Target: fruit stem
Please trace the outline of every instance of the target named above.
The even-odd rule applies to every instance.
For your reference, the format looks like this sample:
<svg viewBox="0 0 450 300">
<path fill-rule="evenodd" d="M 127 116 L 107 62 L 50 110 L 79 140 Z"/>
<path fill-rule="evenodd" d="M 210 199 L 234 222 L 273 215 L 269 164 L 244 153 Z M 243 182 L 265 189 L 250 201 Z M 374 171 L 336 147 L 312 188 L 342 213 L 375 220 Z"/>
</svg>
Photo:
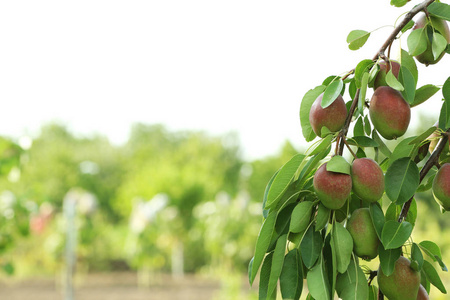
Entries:
<svg viewBox="0 0 450 300">
<path fill-rule="evenodd" d="M 344 137 L 343 139 L 344 143 L 347 148 L 348 149 L 355 159 L 356 159 L 358 158 L 351 148 L 349 144 L 348 143 Z"/>
<path fill-rule="evenodd" d="M 423 167 L 420 172 L 420 179 L 419 183 L 421 183 L 427 174 L 431 169 L 431 168 L 437 164 L 439 164 L 439 157 L 444 148 L 447 147 L 448 140 L 449 138 L 448 134 L 444 134 L 442 139 L 439 142 L 437 146 Z M 400 213 L 398 220 L 398 222 L 402 222 L 406 217 L 408 213 L 412 200 L 414 196 L 413 196 L 405 203 L 404 204 Z M 450 133 L 450 129 L 449 128 L 446 132 L 446 133 Z"/>
<path fill-rule="evenodd" d="M 360 89 L 357 89 L 355 96 L 353 100 L 343 127 L 339 134 L 340 140 L 339 149 L 337 154 L 341 156 L 342 156 L 343 152 L 344 144 L 344 139 L 347 134 L 353 115 L 357 106 L 358 101 L 360 92 Z"/>
</svg>

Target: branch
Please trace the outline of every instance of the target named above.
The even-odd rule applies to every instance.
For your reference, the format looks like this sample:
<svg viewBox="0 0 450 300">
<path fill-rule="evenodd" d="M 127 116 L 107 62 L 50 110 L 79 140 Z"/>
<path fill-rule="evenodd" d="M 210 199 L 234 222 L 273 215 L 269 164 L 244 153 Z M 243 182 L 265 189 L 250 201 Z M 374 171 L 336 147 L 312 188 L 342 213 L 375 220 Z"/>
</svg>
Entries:
<svg viewBox="0 0 450 300">
<path fill-rule="evenodd" d="M 386 50 L 393 42 L 402 29 L 408 24 L 408 22 L 412 20 L 415 15 L 421 11 L 422 11 L 432 3 L 436 0 L 427 0 L 423 2 L 416 6 L 407 13 L 401 23 L 395 27 L 395 28 L 389 36 L 385 42 L 374 57 L 373 60 L 375 61 L 380 57 L 385 55 Z"/>
<path fill-rule="evenodd" d="M 431 169 L 434 165 L 438 164 L 439 159 L 440 155 L 445 147 L 447 147 L 447 145 L 449 138 L 450 129 L 448 129 L 446 133 L 443 136 L 438 145 L 433 152 L 423 167 L 420 172 L 420 184 Z M 403 206 L 400 214 L 398 220 L 398 222 L 402 222 L 406 217 L 408 213 L 413 197 L 410 198 Z"/>
<path fill-rule="evenodd" d="M 343 127 L 339 134 L 340 138 L 340 142 L 339 149 L 337 155 L 343 156 L 344 142 L 345 136 L 347 135 L 350 124 L 357 105 L 360 92 L 360 89 L 357 89 L 355 96 L 353 100 Z"/>
</svg>

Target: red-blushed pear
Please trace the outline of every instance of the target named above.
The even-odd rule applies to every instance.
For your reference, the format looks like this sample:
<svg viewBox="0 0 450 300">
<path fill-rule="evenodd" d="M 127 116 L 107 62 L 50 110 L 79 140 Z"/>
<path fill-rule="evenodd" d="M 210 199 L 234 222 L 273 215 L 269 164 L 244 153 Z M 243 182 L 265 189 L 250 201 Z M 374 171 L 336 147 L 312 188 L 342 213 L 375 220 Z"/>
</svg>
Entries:
<svg viewBox="0 0 450 300">
<path fill-rule="evenodd" d="M 430 299 L 428 294 L 425 288 L 421 285 L 420 285 L 416 300 L 428 300 Z"/>
<path fill-rule="evenodd" d="M 420 285 L 420 273 L 416 271 L 410 267 L 411 263 L 407 258 L 400 256 L 398 260 L 395 262 L 394 269 L 393 273 L 389 276 L 385 275 L 380 267 L 377 275 L 379 288 L 383 293 L 389 300 L 404 300 L 409 299 L 413 300 L 417 299 L 417 297 Z"/>
<path fill-rule="evenodd" d="M 325 207 L 334 210 L 341 208 L 344 204 L 350 195 L 352 187 L 352 183 L 351 176 L 347 174 L 328 171 L 326 169 L 326 162 L 319 167 L 314 176 L 313 181 L 314 188 L 319 199 Z"/>
<path fill-rule="evenodd" d="M 432 43 L 428 37 L 427 39 L 427 47 L 425 51 L 421 54 L 416 56 L 416 59 L 421 63 L 427 66 L 431 64 L 435 64 L 441 60 L 445 53 L 444 51 L 436 58 L 434 58 L 432 47 Z M 433 16 L 429 16 L 431 24 L 434 30 L 440 33 L 446 39 L 447 43 L 450 43 L 450 31 L 448 25 L 446 21 Z M 420 28 L 424 28 L 428 24 L 429 24 L 427 19 L 425 15 L 422 15 L 415 23 L 413 30 L 416 30 Z"/>
<path fill-rule="evenodd" d="M 386 61 L 383 61 L 379 64 L 380 70 L 375 78 L 374 83 L 374 89 L 375 89 L 381 86 L 387 86 L 386 79 L 386 75 L 391 69 L 393 74 L 397 79 L 399 74 L 400 68 L 400 64 L 396 61 L 391 60 L 388 64 Z"/>
<path fill-rule="evenodd" d="M 408 128 L 410 122 L 411 114 L 410 105 L 405 101 L 400 92 L 388 86 L 381 86 L 376 89 L 370 101 L 369 114 L 374 127 L 385 139 L 391 140 L 402 136 Z"/>
<path fill-rule="evenodd" d="M 341 129 L 344 125 L 347 115 L 347 109 L 344 101 L 341 95 L 338 96 L 335 101 L 326 108 L 322 108 L 321 104 L 323 97 L 323 93 L 318 96 L 311 107 L 309 116 L 309 120 L 313 130 L 317 136 L 322 137 L 321 132 L 323 127 L 327 127 L 331 132 L 336 132 Z"/>
<path fill-rule="evenodd" d="M 376 231 L 371 218 L 369 208 L 361 208 L 354 210 L 347 224 L 347 229 L 350 233 L 352 237 L 354 246 L 353 250 L 356 255 L 366 260 L 370 260 L 374 258 L 378 255 L 378 251 L 379 241 Z"/>
<path fill-rule="evenodd" d="M 436 175 L 433 181 L 432 188 L 433 194 L 435 199 L 446 211 L 450 211 L 450 163 L 446 163 L 441 166 Z"/>
<path fill-rule="evenodd" d="M 385 183 L 384 179 L 384 175 L 382 170 L 378 163 L 373 160 L 369 158 L 359 158 L 354 160 L 351 169 L 352 184 L 352 188 L 355 194 L 362 199 L 369 202 L 375 202 L 379 200 L 382 196 L 384 192 Z"/>
</svg>

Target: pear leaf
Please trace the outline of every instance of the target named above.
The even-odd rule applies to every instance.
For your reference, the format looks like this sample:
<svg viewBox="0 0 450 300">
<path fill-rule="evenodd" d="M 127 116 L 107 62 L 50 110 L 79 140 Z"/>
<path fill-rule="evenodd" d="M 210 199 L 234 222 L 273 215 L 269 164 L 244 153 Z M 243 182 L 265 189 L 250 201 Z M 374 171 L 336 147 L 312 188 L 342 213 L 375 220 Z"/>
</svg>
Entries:
<svg viewBox="0 0 450 300">
<path fill-rule="evenodd" d="M 357 50 L 361 48 L 366 42 L 370 36 L 370 32 L 369 32 L 362 30 L 353 30 L 348 34 L 347 38 L 347 42 L 349 45 L 349 49 L 352 50 Z"/>
</svg>

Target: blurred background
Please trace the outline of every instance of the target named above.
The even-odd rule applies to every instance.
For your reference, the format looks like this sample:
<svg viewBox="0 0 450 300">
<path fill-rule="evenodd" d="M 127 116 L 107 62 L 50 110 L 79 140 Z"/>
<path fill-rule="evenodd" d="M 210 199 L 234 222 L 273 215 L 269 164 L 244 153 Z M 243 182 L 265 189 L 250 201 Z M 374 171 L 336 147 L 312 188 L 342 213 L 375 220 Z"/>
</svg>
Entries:
<svg viewBox="0 0 450 300">
<path fill-rule="evenodd" d="M 262 221 L 261 202 L 265 186 L 272 174 L 295 154 L 308 148 L 302 137 L 298 113 L 302 96 L 330 75 L 340 75 L 355 67 L 360 60 L 373 57 L 399 17 L 416 3 L 400 8 L 391 7 L 388 1 L 282 1 L 173 1 L 17 1 L 0 3 L 0 98 L 2 102 L 0 119 L 0 299 L 63 299 L 69 285 L 74 286 L 77 299 L 177 299 L 257 299 L 257 282 L 252 289 L 246 281 L 247 265 L 253 254 L 256 238 Z M 450 262 L 449 216 L 441 214 L 430 193 L 426 192 L 417 196 L 419 215 L 413 237 L 436 241 L 441 247 L 445 261 Z M 439 114 L 441 98 L 439 94 L 413 110 L 413 120 L 407 135 L 419 134 L 435 123 Z M 430 83 L 442 86 L 449 74 L 450 60 L 447 55 L 437 66 L 419 67 L 419 86 Z M 352 29 L 377 30 L 363 48 L 355 53 L 347 49 L 346 36 Z M 395 59 L 399 46 L 406 48 L 405 39 L 395 43 L 391 55 Z M 440 273 L 449 289 L 450 275 Z M 65 276 L 71 269 L 75 274 L 72 279 Z"/>
</svg>

